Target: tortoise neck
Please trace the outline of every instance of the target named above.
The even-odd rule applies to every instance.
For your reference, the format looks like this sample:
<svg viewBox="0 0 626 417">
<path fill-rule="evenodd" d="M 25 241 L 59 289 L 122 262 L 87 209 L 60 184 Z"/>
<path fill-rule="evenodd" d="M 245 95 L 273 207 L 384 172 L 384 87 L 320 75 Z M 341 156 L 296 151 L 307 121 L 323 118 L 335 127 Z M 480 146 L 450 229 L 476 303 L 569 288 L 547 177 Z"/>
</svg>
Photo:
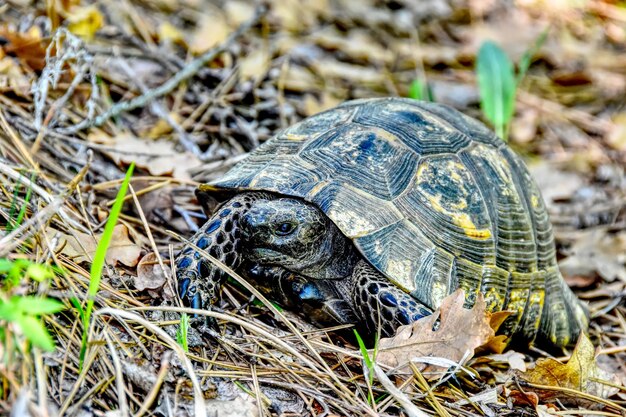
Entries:
<svg viewBox="0 0 626 417">
<path fill-rule="evenodd" d="M 352 241 L 348 238 L 329 220 L 329 224 L 326 232 L 327 236 L 318 249 L 318 253 L 321 254 L 319 261 L 297 272 L 308 277 L 315 279 L 342 279 L 350 276 L 355 266 L 362 257 L 355 247 Z"/>
</svg>

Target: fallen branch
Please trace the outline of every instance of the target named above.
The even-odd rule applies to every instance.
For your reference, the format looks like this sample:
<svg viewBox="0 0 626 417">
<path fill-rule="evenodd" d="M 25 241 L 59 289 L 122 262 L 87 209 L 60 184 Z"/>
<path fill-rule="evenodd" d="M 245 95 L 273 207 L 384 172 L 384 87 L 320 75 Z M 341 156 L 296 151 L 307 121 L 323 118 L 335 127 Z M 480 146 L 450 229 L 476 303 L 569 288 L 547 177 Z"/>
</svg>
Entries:
<svg viewBox="0 0 626 417">
<path fill-rule="evenodd" d="M 160 86 L 130 100 L 118 102 L 102 114 L 94 118 L 93 120 L 87 119 L 80 123 L 68 128 L 58 130 L 63 133 L 68 134 L 73 134 L 79 131 L 89 128 L 102 126 L 106 121 L 123 113 L 137 108 L 144 107 L 157 98 L 164 96 L 174 91 L 180 84 L 196 75 L 208 63 L 215 59 L 220 54 L 224 52 L 241 36 L 257 23 L 267 11 L 267 7 L 264 4 L 257 7 L 252 18 L 238 27 L 224 42 L 195 59 L 179 71 L 172 77 Z"/>
</svg>

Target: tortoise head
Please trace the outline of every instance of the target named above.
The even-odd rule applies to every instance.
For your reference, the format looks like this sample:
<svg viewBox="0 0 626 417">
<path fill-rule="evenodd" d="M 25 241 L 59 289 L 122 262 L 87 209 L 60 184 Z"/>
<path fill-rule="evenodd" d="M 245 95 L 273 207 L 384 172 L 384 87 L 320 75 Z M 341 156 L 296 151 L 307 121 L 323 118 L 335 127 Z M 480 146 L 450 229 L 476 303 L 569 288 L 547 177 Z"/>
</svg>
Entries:
<svg viewBox="0 0 626 417">
<path fill-rule="evenodd" d="M 337 267 L 335 258 L 340 257 L 353 248 L 352 243 L 338 229 L 320 209 L 297 198 L 279 198 L 270 200 L 260 200 L 254 203 L 241 218 L 241 229 L 244 246 L 248 251 L 247 255 L 251 260 L 267 265 L 277 265 L 311 278 L 342 278 L 349 268 Z M 352 260 L 343 258 L 342 262 L 352 262 Z"/>
</svg>

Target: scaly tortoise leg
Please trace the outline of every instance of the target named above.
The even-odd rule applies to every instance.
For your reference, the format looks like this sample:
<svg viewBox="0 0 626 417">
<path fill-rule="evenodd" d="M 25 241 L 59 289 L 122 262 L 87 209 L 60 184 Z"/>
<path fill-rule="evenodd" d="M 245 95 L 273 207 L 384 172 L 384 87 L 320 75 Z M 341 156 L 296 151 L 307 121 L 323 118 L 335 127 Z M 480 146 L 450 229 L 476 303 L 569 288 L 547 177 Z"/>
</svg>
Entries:
<svg viewBox="0 0 626 417">
<path fill-rule="evenodd" d="M 364 323 L 370 333 L 375 335 L 379 327 L 383 336 L 393 336 L 397 327 L 411 323 L 422 317 L 432 314 L 432 310 L 408 294 L 397 287 L 367 262 L 362 260 L 355 267 L 351 278 L 352 296 L 357 315 Z"/>
<path fill-rule="evenodd" d="M 318 280 L 306 278 L 278 266 L 266 266 L 254 264 L 244 269 L 246 277 L 255 282 L 255 287 L 259 289 L 265 296 L 283 306 L 305 317 L 313 323 L 323 327 L 341 324 L 353 324 L 358 321 L 348 300 L 341 296 L 333 280 Z"/>
<path fill-rule="evenodd" d="M 253 202 L 263 199 L 273 199 L 269 193 L 252 192 L 238 195 L 221 205 L 196 234 L 192 237 L 191 242 L 200 249 L 207 250 L 210 255 L 219 260 L 231 269 L 236 270 L 242 262 L 241 249 L 241 232 L 239 228 L 239 221 L 241 217 L 251 206 Z M 179 254 L 176 261 L 179 294 L 185 304 L 198 309 L 206 307 L 215 301 L 220 285 L 224 281 L 226 274 L 206 259 L 191 245 L 187 245 Z"/>
</svg>

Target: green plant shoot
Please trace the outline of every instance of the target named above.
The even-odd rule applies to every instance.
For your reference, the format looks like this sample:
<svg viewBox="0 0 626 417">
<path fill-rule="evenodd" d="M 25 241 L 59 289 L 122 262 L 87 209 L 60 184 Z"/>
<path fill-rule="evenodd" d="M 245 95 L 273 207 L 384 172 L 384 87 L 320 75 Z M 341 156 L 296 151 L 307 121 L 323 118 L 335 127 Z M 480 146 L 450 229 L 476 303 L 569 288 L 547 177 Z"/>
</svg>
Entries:
<svg viewBox="0 0 626 417">
<path fill-rule="evenodd" d="M 176 335 L 177 343 L 182 347 L 185 352 L 188 352 L 188 337 L 189 321 L 189 317 L 186 313 L 182 313 Z"/>
<path fill-rule="evenodd" d="M 81 370 L 83 365 L 86 351 L 90 324 L 95 298 L 100 286 L 101 278 L 106 258 L 106 254 L 110 244 L 114 228 L 116 224 L 124 202 L 124 200 L 134 168 L 134 163 L 132 163 L 127 170 L 125 177 L 119 189 L 114 203 L 109 214 L 102 236 L 97 246 L 90 271 L 90 282 L 88 290 L 88 298 L 83 316 L 83 331 L 80 356 L 80 364 Z"/>
<path fill-rule="evenodd" d="M 519 62 L 517 75 L 515 73 L 513 63 L 499 46 L 490 41 L 484 42 L 479 51 L 476 64 L 476 68 L 480 97 L 481 108 L 486 118 L 491 122 L 499 136 L 506 141 L 508 137 L 509 128 L 515 109 L 515 100 L 517 89 L 529 69 L 532 58 L 538 51 L 546 40 L 549 28 L 546 28 L 531 47 L 524 53 Z"/>
<path fill-rule="evenodd" d="M 377 336 L 375 340 L 375 344 L 372 356 L 370 357 L 368 350 L 366 347 L 364 342 L 357 330 L 353 330 L 358 344 L 363 357 L 366 366 L 368 370 L 368 388 L 369 386 L 368 401 L 371 403 L 373 400 L 371 388 L 373 381 L 375 371 L 374 370 L 375 360 L 378 351 L 378 347 L 379 337 Z"/>
<path fill-rule="evenodd" d="M 414 79 L 409 88 L 408 97 L 417 100 L 422 100 L 434 102 L 434 96 L 429 84 L 419 79 Z"/>
<path fill-rule="evenodd" d="M 481 108 L 485 116 L 493 125 L 498 136 L 506 140 L 507 127 L 514 113 L 516 83 L 513 64 L 501 48 L 491 41 L 487 41 L 480 47 L 476 66 L 481 103 Z"/>
<path fill-rule="evenodd" d="M 52 277 L 53 273 L 51 268 L 45 265 L 37 264 L 24 259 L 11 260 L 3 258 L 0 262 L 0 275 L 4 275 L 4 285 L 0 292 L 0 320 L 17 326 L 25 339 L 33 345 L 48 351 L 54 351 L 55 343 L 42 321 L 42 315 L 57 313 L 65 307 L 61 302 L 50 298 L 21 295 L 10 296 L 11 289 L 17 286 L 21 281 L 31 279 L 41 282 Z M 0 339 L 7 344 L 9 335 L 5 326 L 1 326 Z M 8 356 L 11 352 L 6 349 L 4 353 Z"/>
</svg>

